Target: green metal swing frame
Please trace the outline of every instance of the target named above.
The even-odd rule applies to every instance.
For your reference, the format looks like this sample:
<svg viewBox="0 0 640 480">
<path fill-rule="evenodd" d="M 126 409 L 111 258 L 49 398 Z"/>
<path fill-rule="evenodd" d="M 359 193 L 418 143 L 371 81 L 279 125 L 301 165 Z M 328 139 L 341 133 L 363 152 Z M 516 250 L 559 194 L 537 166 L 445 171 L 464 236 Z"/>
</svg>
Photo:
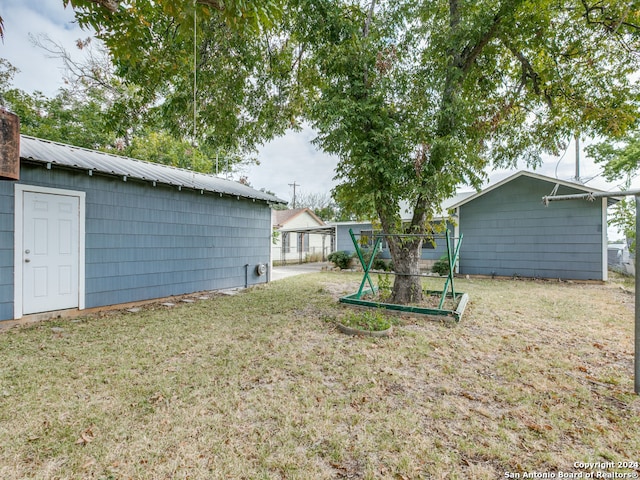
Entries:
<svg viewBox="0 0 640 480">
<path fill-rule="evenodd" d="M 369 274 L 372 267 L 375 255 L 371 255 L 368 263 L 366 263 L 359 244 L 352 229 L 348 230 L 355 248 L 356 253 L 364 272 L 360 286 L 357 292 L 340 298 L 341 303 L 354 305 L 362 307 L 379 308 L 407 313 L 437 316 L 448 316 L 459 322 L 463 314 L 469 299 L 468 294 L 455 291 L 454 267 L 457 261 L 463 236 L 459 237 L 454 249 L 448 229 L 445 233 L 449 271 L 442 291 L 436 290 L 425 290 L 424 293 L 428 295 L 440 295 L 439 308 L 429 308 L 370 301 L 361 299 L 365 295 L 374 293 L 379 290 L 373 283 Z M 447 298 L 453 299 L 454 303 L 458 300 L 455 310 L 442 309 Z M 381 234 L 376 237 L 373 252 L 378 251 L 383 238 Z M 365 283 L 368 283 L 370 288 L 365 290 Z"/>
</svg>

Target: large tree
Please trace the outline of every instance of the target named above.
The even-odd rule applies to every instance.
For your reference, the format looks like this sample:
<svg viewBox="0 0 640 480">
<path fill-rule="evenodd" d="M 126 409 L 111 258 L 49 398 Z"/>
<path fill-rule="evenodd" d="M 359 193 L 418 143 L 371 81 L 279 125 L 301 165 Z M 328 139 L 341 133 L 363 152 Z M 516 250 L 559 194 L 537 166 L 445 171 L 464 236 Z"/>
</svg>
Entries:
<svg viewBox="0 0 640 480">
<path fill-rule="evenodd" d="M 421 290 L 418 268 L 422 236 L 430 232 L 429 222 L 443 200 L 462 182 L 479 187 L 490 164 L 506 166 L 521 160 L 536 166 L 543 153 L 555 153 L 575 134 L 610 137 L 623 134 L 638 115 L 638 88 L 631 75 L 639 69 L 639 0 L 624 2 L 617 0 L 288 0 L 283 10 L 278 2 L 197 0 L 196 4 L 198 86 L 194 96 L 191 72 L 193 41 L 193 4 L 164 1 L 68 0 L 78 9 L 80 21 L 94 26 L 109 48 L 121 76 L 142 87 L 142 97 L 156 101 L 166 124 L 188 132 L 193 126 L 188 113 L 195 97 L 199 113 L 196 126 L 205 141 L 252 144 L 284 131 L 293 122 L 304 97 L 304 114 L 319 132 L 318 144 L 339 157 L 335 198 L 357 215 L 377 216 L 385 232 L 404 235 L 388 240 L 398 275 L 392 297 L 400 304 L 421 299 Z M 243 4 L 245 12 L 256 9 L 248 28 L 236 28 Z M 401 204 L 410 205 L 411 221 L 402 222 Z"/>
<path fill-rule="evenodd" d="M 327 151 L 339 155 L 337 198 L 359 213 L 375 213 L 386 233 L 405 235 L 388 239 L 397 274 L 393 292 L 395 302 L 405 303 L 421 299 L 418 269 L 422 239 L 414 234 L 430 234 L 429 222 L 443 200 L 462 182 L 479 187 L 488 165 L 513 166 L 519 159 L 536 166 L 544 153 L 554 153 L 579 130 L 582 134 L 611 136 L 623 133 L 638 116 L 638 89 L 630 76 L 639 69 L 639 2 L 600 1 L 510 0 L 370 1 L 317 0 L 299 3 L 299 40 L 310 47 L 309 66 L 318 75 L 308 113 L 319 133 L 318 143 Z M 400 204 L 410 204 L 411 221 L 403 222 Z"/>
</svg>

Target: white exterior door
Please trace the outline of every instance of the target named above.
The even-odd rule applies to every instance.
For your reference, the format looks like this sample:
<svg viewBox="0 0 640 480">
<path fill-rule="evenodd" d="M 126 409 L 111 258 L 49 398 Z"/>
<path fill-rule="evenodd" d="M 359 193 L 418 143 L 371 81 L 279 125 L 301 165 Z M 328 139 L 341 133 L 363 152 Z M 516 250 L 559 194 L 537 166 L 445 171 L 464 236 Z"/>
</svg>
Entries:
<svg viewBox="0 0 640 480">
<path fill-rule="evenodd" d="M 27 314 L 79 307 L 80 237 L 80 196 L 22 191 L 23 217 L 22 244 L 22 313 Z"/>
</svg>

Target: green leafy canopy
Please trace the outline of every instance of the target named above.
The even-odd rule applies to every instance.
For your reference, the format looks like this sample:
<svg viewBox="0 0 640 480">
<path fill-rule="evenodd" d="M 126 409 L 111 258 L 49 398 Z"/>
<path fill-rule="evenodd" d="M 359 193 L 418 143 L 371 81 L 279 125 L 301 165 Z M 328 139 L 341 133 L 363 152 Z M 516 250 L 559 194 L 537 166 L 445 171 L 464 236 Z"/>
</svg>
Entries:
<svg viewBox="0 0 640 480">
<path fill-rule="evenodd" d="M 576 133 L 611 136 L 626 131 L 638 116 L 638 89 L 630 74 L 638 70 L 638 9 L 615 2 L 567 2 L 508 0 L 500 1 L 378 2 L 374 5 L 325 0 L 303 8 L 304 42 L 315 45 L 311 60 L 317 79 L 307 113 L 320 133 L 317 143 L 341 158 L 336 177 L 343 183 L 335 190 L 338 197 L 349 200 L 353 209 L 388 217 L 387 226 L 399 225 L 398 203 L 408 200 L 416 211 L 432 212 L 462 182 L 478 186 L 488 165 L 507 166 L 522 160 L 535 167 L 543 153 L 554 153 Z M 421 214 L 409 228 L 416 230 L 426 217 Z"/>
<path fill-rule="evenodd" d="M 104 42 L 116 68 L 115 73 L 135 90 L 137 106 L 147 106 L 151 115 L 155 115 L 161 126 L 177 136 L 197 136 L 193 140 L 211 147 L 231 149 L 244 148 L 251 149 L 273 135 L 282 133 L 290 124 L 278 90 L 278 73 L 281 51 L 273 47 L 264 31 L 281 17 L 282 1 L 239 0 L 183 2 L 144 0 L 121 2 L 113 0 L 63 0 L 63 4 L 73 6 L 80 25 L 93 28 L 98 38 Z M 130 109 L 131 105 L 122 105 L 122 112 Z"/>
<path fill-rule="evenodd" d="M 308 66 L 313 80 L 305 113 L 319 132 L 317 142 L 324 149 L 339 156 L 335 197 L 358 214 L 376 215 L 386 233 L 429 233 L 428 223 L 444 199 L 451 196 L 460 183 L 480 186 L 488 166 L 512 166 L 521 160 L 532 166 L 539 164 L 543 153 L 554 153 L 577 132 L 589 135 L 614 136 L 625 132 L 637 119 L 639 90 L 631 75 L 638 70 L 640 46 L 638 0 L 630 7 L 619 2 L 500 0 L 415 2 L 374 0 L 369 2 L 322 0 L 311 2 L 296 2 L 300 19 L 299 40 L 309 47 Z M 389 239 L 395 270 L 410 275 L 397 278 L 392 297 L 402 304 L 420 296 L 419 279 L 410 276 L 417 271 L 421 238 Z M 402 221 L 401 203 L 409 204 L 410 221 Z"/>
<path fill-rule="evenodd" d="M 336 200 L 357 215 L 377 216 L 384 230 L 390 233 L 428 233 L 428 221 L 461 182 L 479 187 L 489 165 L 512 166 L 519 160 L 536 166 L 544 153 L 555 153 L 576 133 L 607 138 L 622 136 L 638 118 L 638 84 L 631 78 L 640 68 L 640 0 L 473 0 L 361 0 L 199 1 L 178 3 L 165 0 L 62 0 L 75 7 L 80 24 L 93 26 L 109 49 L 119 74 L 138 87 L 143 101 L 155 109 L 167 127 L 187 134 L 194 126 L 189 113 L 196 97 L 199 113 L 195 127 L 206 143 L 251 147 L 306 118 L 319 132 L 317 144 L 338 157 Z M 410 273 L 416 269 L 421 240 L 389 242 L 396 269 Z M 394 298 L 403 290 L 419 290 L 418 284 L 399 280 L 394 286 Z M 193 46 L 196 38 L 198 84 L 195 93 L 192 86 Z M 402 223 L 401 202 L 408 204 L 412 219 Z M 195 33 L 193 27 L 194 7 L 197 14 Z"/>
</svg>

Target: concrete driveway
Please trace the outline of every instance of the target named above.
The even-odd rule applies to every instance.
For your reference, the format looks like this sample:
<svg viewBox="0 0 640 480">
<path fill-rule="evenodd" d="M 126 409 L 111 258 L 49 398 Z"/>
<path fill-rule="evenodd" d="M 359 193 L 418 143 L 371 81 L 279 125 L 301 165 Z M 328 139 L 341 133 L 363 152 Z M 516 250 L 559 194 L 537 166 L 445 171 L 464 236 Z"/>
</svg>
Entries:
<svg viewBox="0 0 640 480">
<path fill-rule="evenodd" d="M 320 272 L 322 268 L 330 264 L 332 262 L 318 262 L 316 263 L 310 263 L 291 265 L 273 267 L 271 274 L 271 281 L 278 280 L 289 277 L 303 274 Z"/>
</svg>

